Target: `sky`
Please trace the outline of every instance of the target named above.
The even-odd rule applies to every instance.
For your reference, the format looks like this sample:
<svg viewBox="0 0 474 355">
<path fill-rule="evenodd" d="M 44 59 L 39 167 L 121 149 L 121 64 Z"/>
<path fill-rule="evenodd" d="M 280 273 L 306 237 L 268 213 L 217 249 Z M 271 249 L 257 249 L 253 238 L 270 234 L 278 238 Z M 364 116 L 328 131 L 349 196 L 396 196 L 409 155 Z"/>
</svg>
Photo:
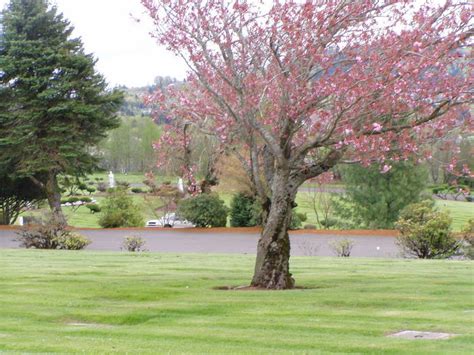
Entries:
<svg viewBox="0 0 474 355">
<path fill-rule="evenodd" d="M 93 53 L 98 60 L 96 70 L 105 76 L 110 86 L 125 85 L 129 87 L 144 86 L 153 83 L 155 76 L 170 76 L 180 79 L 184 78 L 186 71 L 185 65 L 181 60 L 160 47 L 149 34 L 152 29 L 152 23 L 146 16 L 139 0 L 50 0 L 50 3 L 56 5 L 58 9 L 71 23 L 75 29 L 73 33 L 73 37 L 81 37 L 86 52 Z M 9 0 L 0 0 L 0 9 L 4 8 Z M 137 17 L 141 22 L 135 21 Z"/>
</svg>

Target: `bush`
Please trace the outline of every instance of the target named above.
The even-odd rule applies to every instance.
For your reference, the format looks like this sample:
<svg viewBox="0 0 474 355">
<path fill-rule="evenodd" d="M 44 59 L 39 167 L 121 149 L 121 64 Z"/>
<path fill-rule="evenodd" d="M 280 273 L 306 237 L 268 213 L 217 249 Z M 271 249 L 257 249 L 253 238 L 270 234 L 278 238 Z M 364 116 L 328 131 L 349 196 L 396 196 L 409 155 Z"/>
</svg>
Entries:
<svg viewBox="0 0 474 355">
<path fill-rule="evenodd" d="M 90 186 L 91 187 L 87 187 L 86 191 L 90 194 L 94 193 L 96 190 L 94 187 Z"/>
<path fill-rule="evenodd" d="M 90 243 L 90 240 L 80 235 L 67 230 L 65 225 L 51 218 L 45 220 L 41 219 L 37 225 L 24 227 L 17 233 L 21 246 L 26 248 L 47 249 L 60 249 L 77 250 L 82 249 Z"/>
<path fill-rule="evenodd" d="M 100 192 L 106 192 L 107 190 L 107 184 L 103 182 L 99 182 L 97 185 L 97 190 Z"/>
<path fill-rule="evenodd" d="M 437 258 L 448 258 L 454 255 L 460 249 L 461 243 L 452 236 L 450 229 L 451 219 L 447 213 L 437 211 L 434 207 L 434 202 L 429 200 L 407 206 L 401 213 L 396 226 L 401 235 L 397 239 L 397 243 L 405 256 L 414 256 L 420 258 L 430 259 Z"/>
<path fill-rule="evenodd" d="M 146 243 L 144 239 L 138 236 L 129 236 L 125 237 L 121 248 L 130 252 L 139 252 L 146 251 L 145 247 Z"/>
<path fill-rule="evenodd" d="M 121 181 L 117 180 L 116 182 L 116 186 L 124 189 L 128 189 L 130 187 L 130 183 L 126 181 Z"/>
<path fill-rule="evenodd" d="M 463 245 L 462 249 L 464 256 L 470 259 L 474 259 L 474 218 L 473 218 L 469 220 L 467 224 L 463 230 Z"/>
<path fill-rule="evenodd" d="M 310 224 L 305 224 L 303 228 L 306 230 L 312 230 L 317 229 L 316 225 Z"/>
<path fill-rule="evenodd" d="M 75 233 L 67 233 L 69 234 L 64 234 L 60 236 L 56 239 L 58 244 L 57 249 L 70 250 L 79 250 L 83 249 L 92 242 L 87 238 L 79 234 Z"/>
<path fill-rule="evenodd" d="M 354 245 L 354 241 L 345 238 L 340 240 L 334 241 L 329 244 L 334 253 L 337 257 L 350 257 L 351 252 Z"/>
<path fill-rule="evenodd" d="M 33 225 L 22 228 L 17 232 L 21 247 L 41 249 L 56 249 L 58 246 L 58 239 L 64 235 L 67 235 L 69 232 L 65 230 L 65 226 L 62 224 L 52 219 L 46 221 L 42 220 L 38 220 L 38 224 Z"/>
<path fill-rule="evenodd" d="M 223 201 L 215 194 L 200 194 L 200 195 L 184 200 L 179 204 L 177 213 L 198 227 L 224 227 L 226 226 L 228 210 Z"/>
<path fill-rule="evenodd" d="M 95 204 L 86 204 L 88 205 L 84 206 L 90 210 L 90 213 L 94 214 L 102 211 L 101 210 L 101 209 L 99 205 Z"/>
<path fill-rule="evenodd" d="M 320 221 L 320 223 L 323 227 L 328 229 L 337 225 L 338 222 L 337 219 L 331 218 L 327 218 L 325 219 Z"/>
<path fill-rule="evenodd" d="M 294 210 L 292 210 L 292 215 L 289 227 L 290 230 L 296 230 L 301 228 L 302 227 L 302 223 L 307 220 L 307 216 L 306 213 L 298 213 Z"/>
<path fill-rule="evenodd" d="M 109 193 L 102 203 L 102 214 L 99 220 L 99 225 L 104 228 L 133 227 L 139 227 L 144 225 L 144 221 L 138 206 L 135 205 L 132 198 L 126 194 L 126 191 L 122 189 L 115 189 Z"/>
<path fill-rule="evenodd" d="M 135 187 L 130 190 L 134 193 L 143 193 L 143 190 L 141 188 Z"/>
<path fill-rule="evenodd" d="M 239 193 L 234 195 L 231 202 L 230 213 L 230 225 L 233 227 L 246 227 L 255 226 L 256 222 L 254 216 L 254 205 L 256 201 L 254 197 L 244 193 Z"/>
</svg>

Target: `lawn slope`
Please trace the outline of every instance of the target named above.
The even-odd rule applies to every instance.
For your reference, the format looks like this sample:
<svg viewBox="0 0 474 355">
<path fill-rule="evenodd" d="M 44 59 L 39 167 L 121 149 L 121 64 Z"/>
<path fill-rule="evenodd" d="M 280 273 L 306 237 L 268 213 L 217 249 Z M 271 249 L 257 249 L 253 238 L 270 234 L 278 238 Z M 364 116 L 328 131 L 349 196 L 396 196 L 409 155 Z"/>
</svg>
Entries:
<svg viewBox="0 0 474 355">
<path fill-rule="evenodd" d="M 473 317 L 474 311 L 472 262 L 463 261 L 375 260 L 368 259 L 292 258 L 292 269 L 298 284 L 312 289 L 285 291 L 221 291 L 212 289 L 219 286 L 247 284 L 255 261 L 250 256 L 145 254 L 19 250 L 0 250 L 0 351 L 35 352 L 74 352 L 83 351 L 95 353 L 113 352 L 148 353 L 180 352 L 193 353 L 312 353 L 316 352 L 403 353 L 474 353 Z M 406 329 L 455 333 L 460 335 L 452 339 L 435 341 L 419 340 L 413 341 L 384 337 L 390 333 Z"/>
</svg>

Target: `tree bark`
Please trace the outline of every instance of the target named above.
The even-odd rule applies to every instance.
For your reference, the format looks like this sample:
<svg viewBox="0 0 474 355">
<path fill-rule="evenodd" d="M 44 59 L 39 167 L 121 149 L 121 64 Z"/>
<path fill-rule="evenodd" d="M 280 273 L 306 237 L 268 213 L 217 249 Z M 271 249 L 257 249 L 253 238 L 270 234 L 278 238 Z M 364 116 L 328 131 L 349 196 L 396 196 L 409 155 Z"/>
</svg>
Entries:
<svg viewBox="0 0 474 355">
<path fill-rule="evenodd" d="M 271 203 L 267 219 L 258 243 L 255 270 L 251 285 L 257 287 L 261 287 L 269 289 L 290 289 L 294 287 L 294 280 L 289 270 L 290 244 L 288 229 L 291 220 L 292 210 L 294 203 L 296 190 L 289 180 L 289 173 L 282 171 L 277 171 L 273 178 Z"/>
<path fill-rule="evenodd" d="M 49 206 L 51 210 L 53 219 L 59 223 L 66 225 L 68 224 L 62 210 L 61 205 L 61 195 L 56 173 L 54 172 L 49 172 L 47 178 L 46 184 L 44 184 L 46 194 Z"/>
</svg>

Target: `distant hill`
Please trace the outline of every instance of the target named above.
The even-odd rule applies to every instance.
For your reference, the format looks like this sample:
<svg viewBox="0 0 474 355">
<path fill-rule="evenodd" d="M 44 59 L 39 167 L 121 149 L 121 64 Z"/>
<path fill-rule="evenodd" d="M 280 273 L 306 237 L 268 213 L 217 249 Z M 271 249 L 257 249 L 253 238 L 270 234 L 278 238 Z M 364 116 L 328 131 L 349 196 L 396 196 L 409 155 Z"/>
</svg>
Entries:
<svg viewBox="0 0 474 355">
<path fill-rule="evenodd" d="M 118 87 L 125 92 L 125 100 L 119 112 L 122 116 L 151 116 L 152 111 L 156 111 L 156 108 L 145 105 L 144 102 L 145 97 L 158 89 L 166 90 L 166 87 L 172 84 L 182 84 L 182 82 L 170 77 L 157 77 L 152 85 L 141 87 L 137 87 L 129 88 L 125 86 Z M 162 123 L 166 121 L 166 113 L 158 113 L 155 119 L 156 123 Z"/>
</svg>

